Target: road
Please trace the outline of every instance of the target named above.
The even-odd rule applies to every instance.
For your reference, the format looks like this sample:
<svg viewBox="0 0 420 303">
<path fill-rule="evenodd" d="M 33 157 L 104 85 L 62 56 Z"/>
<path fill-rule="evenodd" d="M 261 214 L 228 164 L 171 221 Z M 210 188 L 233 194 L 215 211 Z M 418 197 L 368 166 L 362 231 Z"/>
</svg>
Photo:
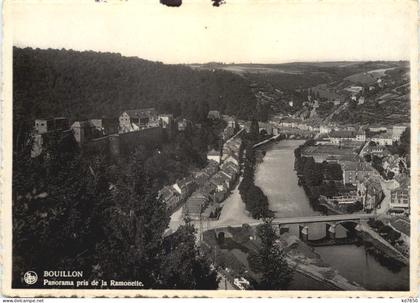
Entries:
<svg viewBox="0 0 420 303">
<path fill-rule="evenodd" d="M 381 175 L 380 180 L 381 186 L 384 194 L 384 198 L 380 204 L 380 208 L 375 211 L 379 215 L 386 215 L 390 207 L 391 197 L 391 191 L 399 186 L 398 182 L 394 180 L 384 180 L 382 176 Z"/>
</svg>

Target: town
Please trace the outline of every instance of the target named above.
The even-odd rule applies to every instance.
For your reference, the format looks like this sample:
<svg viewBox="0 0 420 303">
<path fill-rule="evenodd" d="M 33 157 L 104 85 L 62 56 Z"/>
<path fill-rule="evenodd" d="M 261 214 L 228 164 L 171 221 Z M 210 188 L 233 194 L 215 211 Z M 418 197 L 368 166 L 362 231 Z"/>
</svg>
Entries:
<svg viewBox="0 0 420 303">
<path fill-rule="evenodd" d="M 336 191 L 332 195 L 320 197 L 322 201 L 339 212 L 349 206 L 354 206 L 359 202 L 365 212 L 375 211 L 386 213 L 409 215 L 409 181 L 410 169 L 407 163 L 408 159 L 398 154 L 392 146 L 399 143 L 401 137 L 408 125 L 396 125 L 391 127 L 377 126 L 364 127 L 327 125 L 309 126 L 302 120 L 285 118 L 279 121 L 259 122 L 260 133 L 276 139 L 280 134 L 287 134 L 282 138 L 293 137 L 293 131 L 306 131 L 306 135 L 314 138 L 300 152 L 300 157 L 313 159 L 315 163 L 331 166 L 338 165 L 340 172 L 326 177 L 323 182 L 327 184 L 334 184 Z M 154 140 L 160 141 L 165 131 L 169 136 L 175 131 L 182 132 L 191 121 L 184 119 L 175 120 L 171 114 L 158 114 L 154 108 L 124 111 L 117 119 L 91 119 L 83 121 L 74 121 L 70 127 L 67 118 L 37 119 L 34 123 L 34 141 L 32 157 L 39 155 L 42 150 L 42 143 L 48 135 L 60 130 L 64 136 L 72 134 L 80 146 L 98 151 L 106 145 L 110 154 L 117 155 L 121 152 L 120 142 L 137 142 L 137 144 L 147 144 Z M 239 135 L 242 130 L 249 131 L 250 123 L 233 117 L 222 115 L 217 111 L 210 111 L 208 117 L 212 119 L 223 119 L 227 125 L 220 137 L 225 142 L 220 150 L 209 150 L 207 156 L 208 164 L 203 170 L 194 172 L 189 177 L 178 180 L 176 184 L 165 186 L 161 191 L 162 198 L 171 211 L 186 203 L 185 211 L 193 220 L 203 215 L 207 218 L 216 218 L 219 210 L 216 206 L 222 201 L 237 179 L 239 172 L 239 151 L 241 140 Z"/>
<path fill-rule="evenodd" d="M 380 235 L 381 239 L 404 257 L 408 257 L 410 226 L 409 220 L 410 210 L 410 166 L 406 151 L 402 150 L 402 141 L 407 141 L 409 126 L 405 124 L 387 126 L 339 125 L 335 123 L 308 125 L 303 118 L 277 117 L 273 120 L 258 123 L 259 142 L 253 146 L 258 151 L 271 142 L 281 140 L 306 139 L 305 143 L 295 150 L 295 170 L 310 200 L 327 212 L 340 215 L 358 213 L 371 214 L 368 224 L 375 235 Z M 177 222 L 173 222 L 174 214 L 165 235 L 170 236 L 186 218 L 193 223 L 199 231 L 197 241 L 203 241 L 203 232 L 222 227 L 218 222 L 226 200 L 240 183 L 242 135 L 251 132 L 251 121 L 240 120 L 232 116 L 222 115 L 218 110 L 210 110 L 206 119 L 223 121 L 224 128 L 218 136 L 221 142 L 220 149 L 212 149 L 207 151 L 207 163 L 203 169 L 190 171 L 190 175 L 177 180 L 172 184 L 167 184 L 159 190 L 157 198 L 164 202 L 170 214 L 178 213 Z M 118 117 L 75 121 L 70 125 L 66 118 L 37 119 L 34 123 L 32 157 L 37 158 L 43 151 L 43 142 L 47 142 L 50 135 L 59 133 L 62 138 L 70 137 L 74 139 L 83 151 L 98 153 L 104 152 L 115 158 L 127 153 L 137 144 L 157 144 L 179 132 L 183 132 L 189 127 L 196 128 L 200 126 L 184 118 L 174 119 L 173 115 L 160 113 L 153 108 L 124 110 Z M 233 288 L 245 289 L 249 283 L 244 277 L 224 271 L 223 279 L 229 280 Z M 243 224 L 254 224 L 247 220 Z"/>
</svg>

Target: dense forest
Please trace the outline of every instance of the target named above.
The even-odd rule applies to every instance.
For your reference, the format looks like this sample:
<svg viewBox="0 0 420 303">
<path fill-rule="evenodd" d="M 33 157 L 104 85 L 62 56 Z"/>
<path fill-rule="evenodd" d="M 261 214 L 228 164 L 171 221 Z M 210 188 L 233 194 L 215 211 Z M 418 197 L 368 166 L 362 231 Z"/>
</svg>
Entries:
<svg viewBox="0 0 420 303">
<path fill-rule="evenodd" d="M 223 70 L 195 70 L 185 65 L 168 65 L 158 62 L 152 62 L 134 57 L 124 57 L 119 54 L 88 51 L 82 52 L 67 50 L 20 48 L 15 47 L 13 53 L 13 92 L 14 132 L 19 133 L 22 128 L 27 129 L 31 127 L 34 119 L 39 117 L 64 116 L 72 120 L 105 116 L 116 117 L 122 110 L 149 107 L 155 107 L 158 111 L 185 117 L 195 122 L 202 120 L 209 110 L 218 110 L 225 114 L 234 115 L 240 118 L 248 119 L 255 112 L 256 100 L 250 89 L 247 81 L 238 75 Z"/>
<path fill-rule="evenodd" d="M 177 139 L 171 149 L 164 148 L 157 153 L 140 144 L 129 158 L 112 165 L 102 154 L 87 156 L 81 152 L 72 135 L 65 140 L 58 133 L 47 141 L 40 156 L 30 158 L 31 142 L 14 154 L 13 177 L 13 287 L 28 287 L 23 281 L 23 274 L 30 269 L 39 273 L 47 269 L 62 270 L 82 270 L 87 281 L 104 280 L 142 281 L 144 288 L 217 289 L 218 280 L 215 271 L 211 269 L 209 261 L 200 253 L 196 244 L 194 227 L 187 221 L 170 237 L 163 236 L 169 222 L 169 214 L 163 201 L 158 198 L 157 192 L 164 182 L 183 174 L 185 165 L 191 165 L 191 157 L 185 160 L 178 159 L 197 152 L 191 149 L 187 138 Z M 177 148 L 178 142 L 182 144 L 182 151 Z M 172 170 L 169 174 L 168 167 Z"/>
</svg>

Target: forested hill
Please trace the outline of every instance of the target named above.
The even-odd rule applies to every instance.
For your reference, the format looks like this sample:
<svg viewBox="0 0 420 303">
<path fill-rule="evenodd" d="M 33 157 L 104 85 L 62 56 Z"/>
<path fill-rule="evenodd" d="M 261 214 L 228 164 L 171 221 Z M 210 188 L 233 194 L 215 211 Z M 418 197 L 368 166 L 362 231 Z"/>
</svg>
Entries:
<svg viewBox="0 0 420 303">
<path fill-rule="evenodd" d="M 225 71 L 194 70 L 184 65 L 167 65 L 157 62 L 152 62 L 133 57 L 124 57 L 118 54 L 64 50 L 20 48 L 15 47 L 13 52 L 14 96 L 14 117 L 16 122 L 30 121 L 37 117 L 65 116 L 71 119 L 79 119 L 103 116 L 113 117 L 119 114 L 122 110 L 146 107 L 156 107 L 158 111 L 172 113 L 176 116 L 181 115 L 198 122 L 212 108 L 227 114 L 234 114 L 241 118 L 247 118 L 255 112 L 256 100 L 247 83 L 242 77 Z"/>
</svg>

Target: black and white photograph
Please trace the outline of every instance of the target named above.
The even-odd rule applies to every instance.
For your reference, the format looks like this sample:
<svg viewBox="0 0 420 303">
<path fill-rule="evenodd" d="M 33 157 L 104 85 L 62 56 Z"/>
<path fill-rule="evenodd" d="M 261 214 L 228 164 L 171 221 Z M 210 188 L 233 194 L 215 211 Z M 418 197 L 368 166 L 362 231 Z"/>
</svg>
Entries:
<svg viewBox="0 0 420 303">
<path fill-rule="evenodd" d="M 417 160 L 417 82 L 416 1 L 298 1 L 213 1 L 91 1 L 9 1 L 7 10 L 11 27 L 4 52 L 10 55 L 10 92 L 3 126 L 9 123 L 10 139 L 3 149 L 10 164 L 2 210 L 10 221 L 1 227 L 11 240 L 2 245 L 6 253 L 3 284 L 13 295 L 61 290 L 70 292 L 111 290 L 117 292 L 153 290 L 163 295 L 168 291 L 191 291 L 190 296 L 265 296 L 263 291 L 270 291 L 270 296 L 305 293 L 354 296 L 374 292 L 390 297 L 395 293 L 409 295 L 418 288 L 416 239 Z"/>
</svg>

